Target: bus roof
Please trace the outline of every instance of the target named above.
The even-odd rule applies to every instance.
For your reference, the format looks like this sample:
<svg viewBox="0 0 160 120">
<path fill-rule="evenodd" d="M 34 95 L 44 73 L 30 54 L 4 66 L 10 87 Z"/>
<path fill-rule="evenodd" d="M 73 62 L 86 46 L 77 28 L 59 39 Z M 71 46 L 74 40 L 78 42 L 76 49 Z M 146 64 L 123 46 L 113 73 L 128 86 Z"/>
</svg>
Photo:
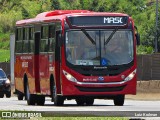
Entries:
<svg viewBox="0 0 160 120">
<path fill-rule="evenodd" d="M 63 20 L 63 19 L 67 17 L 65 16 L 101 16 L 105 15 L 110 16 L 126 16 L 130 17 L 126 14 L 120 13 L 103 12 L 96 12 L 85 10 L 57 10 L 53 11 L 45 12 L 39 14 L 34 18 L 22 20 L 20 20 L 16 22 L 16 26 L 20 26 L 28 24 L 32 24 L 41 22 L 45 22 L 55 20 Z"/>
</svg>

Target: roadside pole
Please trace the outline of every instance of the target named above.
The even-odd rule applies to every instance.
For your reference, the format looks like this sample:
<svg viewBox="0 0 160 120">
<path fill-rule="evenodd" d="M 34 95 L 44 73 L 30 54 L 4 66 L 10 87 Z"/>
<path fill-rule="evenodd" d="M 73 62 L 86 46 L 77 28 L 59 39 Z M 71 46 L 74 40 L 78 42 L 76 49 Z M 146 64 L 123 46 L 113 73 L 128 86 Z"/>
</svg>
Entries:
<svg viewBox="0 0 160 120">
<path fill-rule="evenodd" d="M 10 37 L 10 71 L 11 83 L 14 84 L 14 55 L 15 41 L 15 34 L 11 34 Z"/>
<path fill-rule="evenodd" d="M 156 26 L 155 24 L 156 29 L 155 42 L 155 53 L 159 52 L 158 51 L 158 30 L 157 32 L 158 28 L 158 0 L 156 0 Z"/>
</svg>

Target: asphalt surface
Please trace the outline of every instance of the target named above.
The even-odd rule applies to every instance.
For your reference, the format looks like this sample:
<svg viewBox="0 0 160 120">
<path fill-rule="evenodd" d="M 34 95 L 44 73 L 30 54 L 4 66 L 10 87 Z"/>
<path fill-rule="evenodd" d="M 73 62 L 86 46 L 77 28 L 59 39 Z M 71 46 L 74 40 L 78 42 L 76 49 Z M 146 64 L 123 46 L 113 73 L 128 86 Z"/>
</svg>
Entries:
<svg viewBox="0 0 160 120">
<path fill-rule="evenodd" d="M 148 101 L 132 100 L 126 99 L 124 105 L 125 106 L 114 106 L 113 101 L 111 100 L 104 100 L 96 99 L 93 106 L 77 106 L 75 100 L 67 100 L 64 102 L 64 106 L 54 106 L 54 103 L 50 101 L 52 100 L 50 98 L 46 98 L 45 105 L 43 106 L 36 106 L 38 105 L 32 106 L 28 106 L 26 101 L 24 100 L 20 101 L 16 98 L 18 97 L 5 98 L 4 96 L 4 98 L 0 98 L 0 110 L 3 111 L 11 111 L 9 110 L 16 111 L 33 111 L 46 112 L 62 114 L 63 113 L 73 115 L 73 114 L 80 115 L 81 113 L 82 117 L 85 113 L 85 115 L 102 116 L 116 116 L 135 117 L 149 117 L 160 118 L 160 101 Z"/>
</svg>

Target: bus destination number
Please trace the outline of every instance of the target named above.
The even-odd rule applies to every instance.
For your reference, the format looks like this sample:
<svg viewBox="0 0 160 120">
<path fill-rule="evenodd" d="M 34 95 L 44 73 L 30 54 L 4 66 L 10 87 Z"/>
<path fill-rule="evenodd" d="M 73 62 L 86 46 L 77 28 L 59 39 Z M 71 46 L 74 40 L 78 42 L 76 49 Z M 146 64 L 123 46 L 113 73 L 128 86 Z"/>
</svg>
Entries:
<svg viewBox="0 0 160 120">
<path fill-rule="evenodd" d="M 108 24 L 112 24 L 110 23 L 115 24 L 122 24 L 123 22 L 122 21 L 122 17 L 104 17 L 104 24 L 107 23 Z"/>
</svg>

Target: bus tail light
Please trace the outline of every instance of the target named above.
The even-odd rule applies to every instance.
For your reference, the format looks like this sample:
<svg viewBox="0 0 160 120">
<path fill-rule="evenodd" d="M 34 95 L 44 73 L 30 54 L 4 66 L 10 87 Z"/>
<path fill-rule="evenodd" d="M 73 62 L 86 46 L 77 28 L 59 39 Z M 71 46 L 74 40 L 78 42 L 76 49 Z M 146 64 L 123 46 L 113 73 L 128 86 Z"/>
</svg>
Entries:
<svg viewBox="0 0 160 120">
<path fill-rule="evenodd" d="M 65 76 L 68 80 L 73 82 L 77 82 L 77 81 L 72 75 L 67 72 L 63 70 L 63 72 Z"/>
<path fill-rule="evenodd" d="M 134 71 L 127 76 L 124 80 L 125 81 L 131 81 L 129 80 L 133 79 L 133 77 L 134 77 L 136 73 L 136 68 Z"/>
</svg>

